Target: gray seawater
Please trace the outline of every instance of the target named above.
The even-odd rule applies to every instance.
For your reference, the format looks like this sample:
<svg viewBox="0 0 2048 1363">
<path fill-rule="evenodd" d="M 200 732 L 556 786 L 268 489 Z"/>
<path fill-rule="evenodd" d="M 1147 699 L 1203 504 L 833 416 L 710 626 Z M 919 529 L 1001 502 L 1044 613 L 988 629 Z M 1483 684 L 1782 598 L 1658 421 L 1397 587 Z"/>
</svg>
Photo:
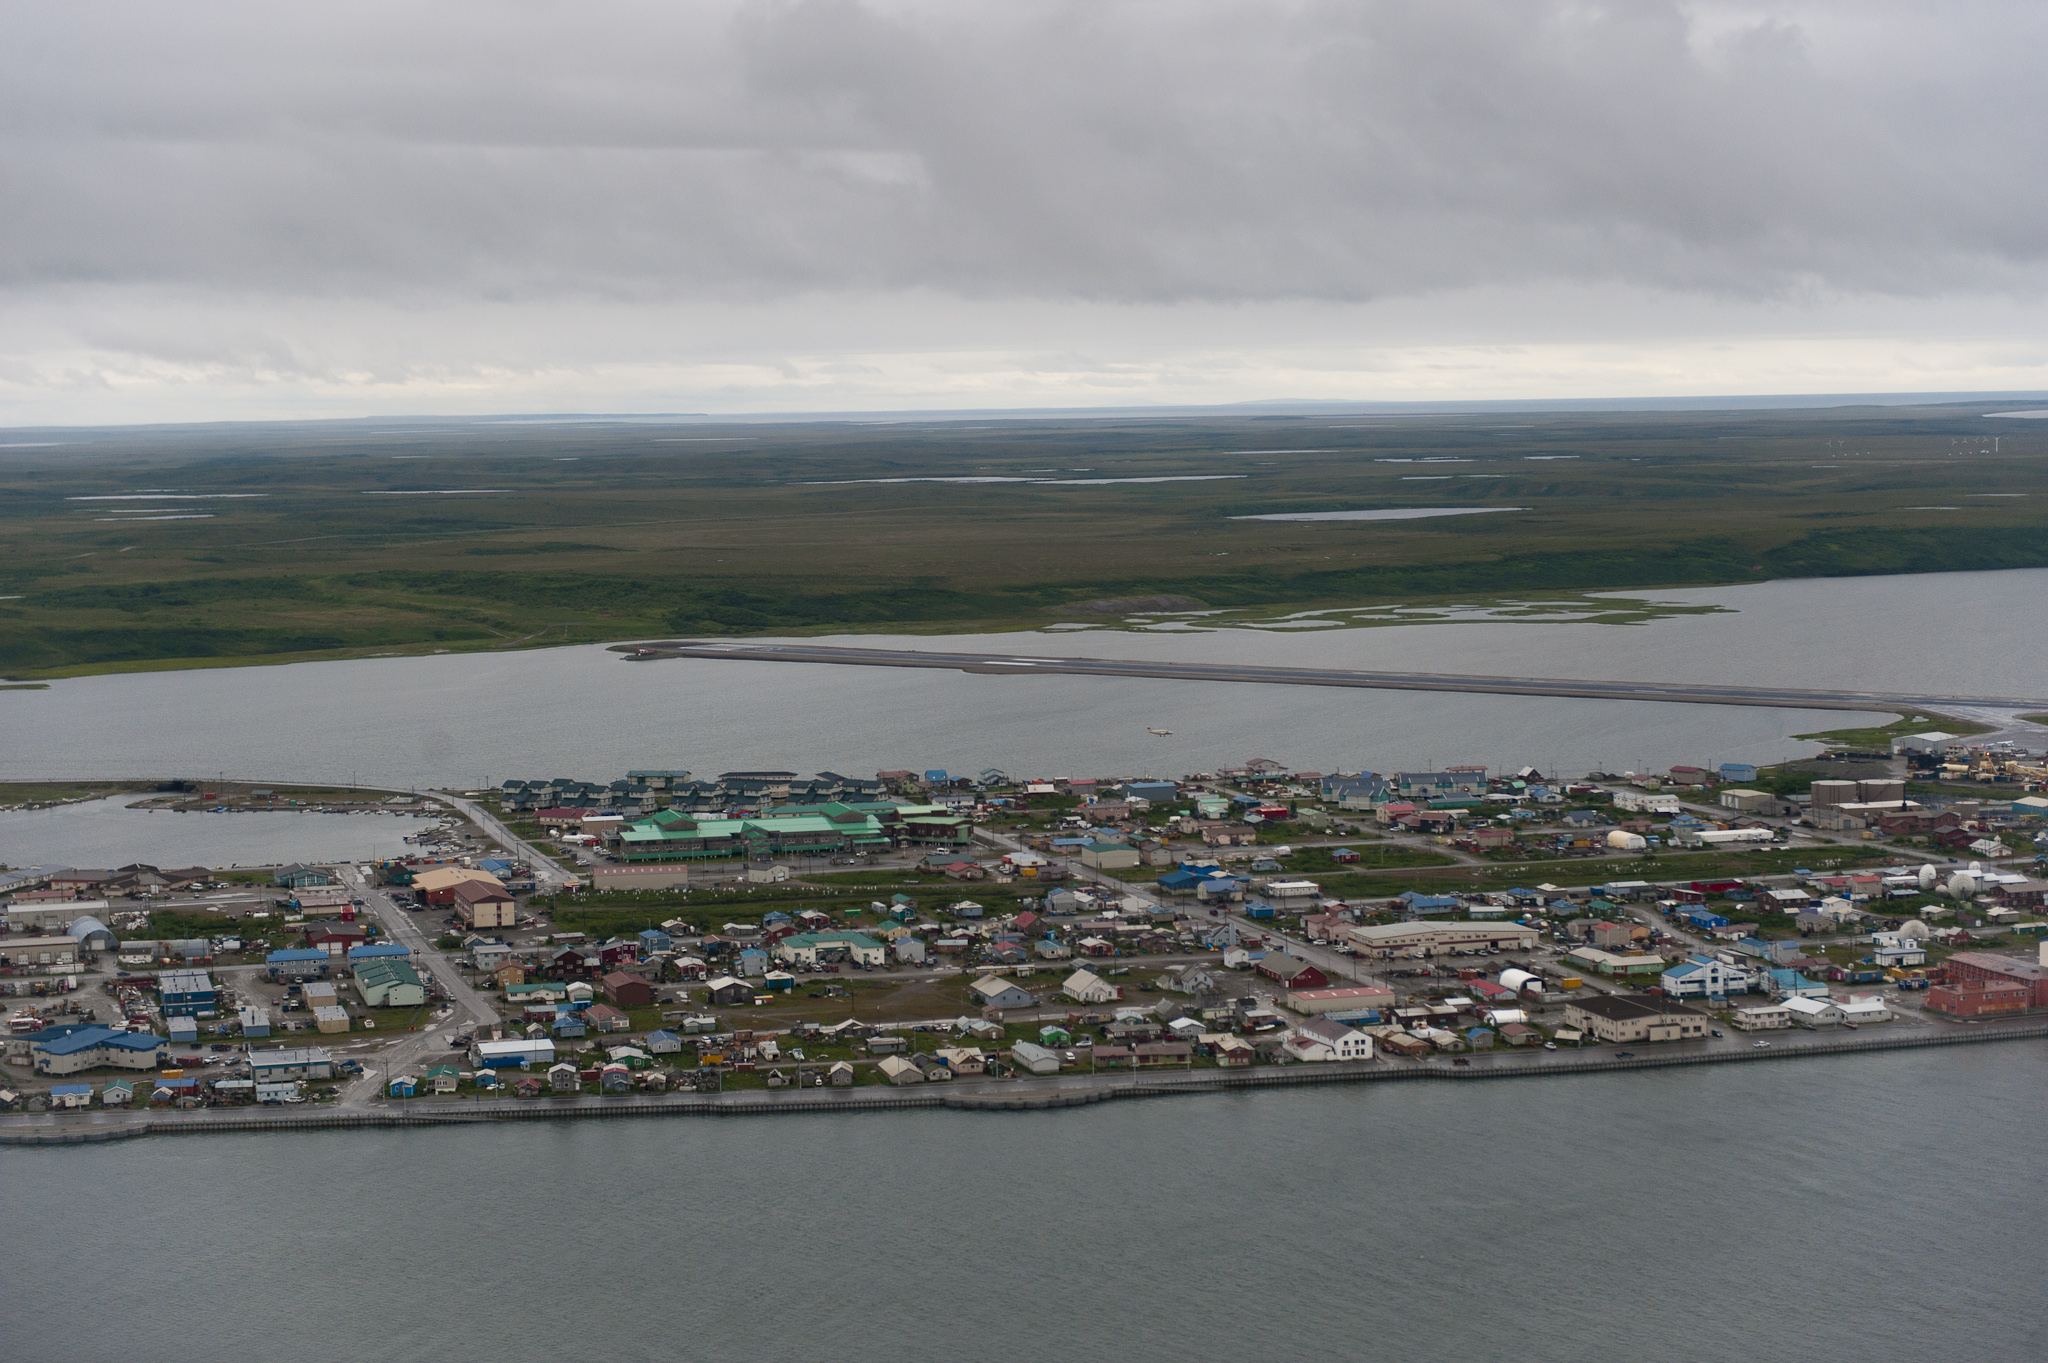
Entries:
<svg viewBox="0 0 2048 1363">
<path fill-rule="evenodd" d="M 195 865 L 218 867 L 298 861 L 373 860 L 408 853 L 404 838 L 434 824 L 416 816 L 285 811 L 209 812 L 132 809 L 143 797 L 124 796 L 35 810 L 0 811 L 0 859 L 15 865 L 119 865 L 137 861 L 164 866 Z"/>
<path fill-rule="evenodd" d="M 113 1147 L 0 1150 L 11 1251 L 0 1321 L 8 1357 L 50 1360 L 472 1360 L 831 1359 L 885 1363 L 1013 1357 L 1170 1363 L 1225 1358 L 1930 1362 L 2044 1358 L 2037 1134 L 2048 1119 L 2048 1044 L 2022 1041 L 1979 1048 L 1574 1079 L 1409 1085 L 1135 1102 L 1046 1114 L 911 1113 L 763 1119 L 655 1119 L 476 1129 L 147 1139 Z"/>
</svg>

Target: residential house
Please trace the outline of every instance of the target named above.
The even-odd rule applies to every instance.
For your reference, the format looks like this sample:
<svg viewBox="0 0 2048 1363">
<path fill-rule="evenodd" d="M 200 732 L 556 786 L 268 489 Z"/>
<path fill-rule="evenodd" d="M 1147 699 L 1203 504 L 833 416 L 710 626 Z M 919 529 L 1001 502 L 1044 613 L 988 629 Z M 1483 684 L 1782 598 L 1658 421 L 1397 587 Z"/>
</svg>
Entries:
<svg viewBox="0 0 2048 1363">
<path fill-rule="evenodd" d="M 1318 1016 L 1298 1025 L 1282 1044 L 1286 1053 L 1296 1060 L 1315 1062 L 1368 1060 L 1373 1057 L 1373 1040 L 1367 1033 L 1330 1018 Z"/>
</svg>

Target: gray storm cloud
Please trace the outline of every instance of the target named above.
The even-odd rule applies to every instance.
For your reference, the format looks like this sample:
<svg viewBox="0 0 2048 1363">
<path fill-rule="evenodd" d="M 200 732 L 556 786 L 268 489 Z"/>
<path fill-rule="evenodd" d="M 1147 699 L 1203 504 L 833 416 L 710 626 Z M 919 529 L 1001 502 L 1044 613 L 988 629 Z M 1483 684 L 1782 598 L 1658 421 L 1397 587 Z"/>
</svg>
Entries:
<svg viewBox="0 0 2048 1363">
<path fill-rule="evenodd" d="M 1177 0 L 1142 2 L 370 3 L 340 6 L 96 3 L 0 8 L 0 420 L 596 406 L 938 405 L 1312 396 L 2040 387 L 2048 381 L 2040 308 L 2048 273 L 2048 96 L 2036 74 L 2048 9 L 2020 3 L 1568 3 L 1563 0 Z"/>
<path fill-rule="evenodd" d="M 1760 296 L 1812 288 L 1899 293 L 2033 287 L 2048 247 L 2042 176 L 2048 103 L 2022 52 L 2043 28 L 2028 7 L 1700 6 L 1477 0 L 1441 3 L 875 4 L 811 1 L 751 6 L 72 6 L 12 10 L 5 44 L 0 162 L 8 208 L 0 286 L 165 284 L 288 293 L 744 298 L 846 288 L 1125 301 L 1376 298 L 1479 284 L 1574 280 Z"/>
</svg>

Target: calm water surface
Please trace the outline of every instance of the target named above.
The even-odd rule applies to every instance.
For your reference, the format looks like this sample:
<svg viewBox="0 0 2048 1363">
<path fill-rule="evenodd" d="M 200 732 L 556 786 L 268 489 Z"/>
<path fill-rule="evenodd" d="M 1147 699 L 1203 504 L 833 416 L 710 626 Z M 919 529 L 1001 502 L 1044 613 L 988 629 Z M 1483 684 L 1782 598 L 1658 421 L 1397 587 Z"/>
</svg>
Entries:
<svg viewBox="0 0 2048 1363">
<path fill-rule="evenodd" d="M 2044 1358 L 2036 1137 L 2048 1114 L 2048 1046 L 2033 1041 L 1950 1051 L 1623 1076 L 1164 1100 L 1048 1114 L 918 1113 L 724 1120 L 663 1119 L 468 1130 L 149 1139 L 118 1147 L 0 1151 L 13 1252 L 0 1322 L 10 1356 L 51 1360 L 488 1360 L 553 1358 L 942 1360 L 1447 1359 L 1916 1363 Z"/>
<path fill-rule="evenodd" d="M 163 866 L 261 864 L 296 861 L 374 860 L 406 853 L 404 838 L 434 824 L 414 816 L 273 811 L 218 813 L 140 810 L 130 807 L 146 796 L 122 796 L 38 810 L 0 811 L 0 860 L 15 865 L 120 865 L 138 861 Z"/>
<path fill-rule="evenodd" d="M 1816 750 L 1788 736 L 1860 722 L 1841 712 L 1235 685 L 1133 678 L 1015 677 L 808 665 L 682 660 L 638 665 L 598 647 L 68 679 L 43 692 L 0 692 L 0 777 L 172 775 L 220 771 L 261 780 L 362 781 L 389 787 L 485 784 L 516 776 L 610 777 L 632 768 L 845 770 L 1001 767 L 1015 775 L 1185 773 L 1262 755 L 1299 768 L 1395 770 L 1464 761 L 1567 772 L 1786 759 Z M 2048 589 L 2048 569 L 2011 572 L 1800 581 L 1656 594 L 1660 599 L 1726 605 L 1730 613 L 1667 618 L 1640 625 L 1486 622 L 1289 633 L 1236 630 L 1189 634 L 1102 632 L 929 637 L 859 636 L 862 643 L 909 647 L 1643 680 L 1745 681 L 1810 687 L 2029 695 L 2048 689 L 2048 636 L 2028 627 Z"/>
</svg>

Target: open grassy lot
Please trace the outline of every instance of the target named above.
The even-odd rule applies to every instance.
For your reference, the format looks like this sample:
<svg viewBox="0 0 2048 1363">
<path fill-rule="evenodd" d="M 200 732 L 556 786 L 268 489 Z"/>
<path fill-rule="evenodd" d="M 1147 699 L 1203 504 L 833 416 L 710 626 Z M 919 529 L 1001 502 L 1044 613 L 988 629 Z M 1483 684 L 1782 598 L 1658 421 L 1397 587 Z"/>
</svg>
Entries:
<svg viewBox="0 0 2048 1363">
<path fill-rule="evenodd" d="M 1876 846 L 1663 854 L 1638 858 L 1579 858 L 1556 861 L 1533 860 L 1482 867 L 1461 866 L 1446 869 L 1317 876 L 1326 894 L 1365 899 L 1394 896 L 1411 889 L 1429 893 L 1513 889 L 1548 883 L 1564 887 L 1584 887 L 1624 880 L 1651 880 L 1747 878 L 1788 873 L 1796 869 L 1833 870 L 1883 864 L 1895 859 L 1884 847 Z"/>
<path fill-rule="evenodd" d="M 15 677 L 296 657 L 514 648 L 646 636 L 878 629 L 926 631 L 1116 619 L 1141 597 L 1270 611 L 1399 602 L 1551 600 L 1600 589 L 2048 564 L 2048 506 L 2033 493 L 2047 431 L 2004 431 L 1998 454 L 1982 447 L 1983 404 L 1748 413 L 1375 416 L 1235 416 L 862 423 L 352 422 L 30 432 L 0 460 L 0 670 Z M 1393 521 L 1263 522 L 1253 515 L 1442 507 L 1515 511 Z M 1627 616 L 1626 604 L 1579 602 L 1587 611 Z"/>
</svg>

